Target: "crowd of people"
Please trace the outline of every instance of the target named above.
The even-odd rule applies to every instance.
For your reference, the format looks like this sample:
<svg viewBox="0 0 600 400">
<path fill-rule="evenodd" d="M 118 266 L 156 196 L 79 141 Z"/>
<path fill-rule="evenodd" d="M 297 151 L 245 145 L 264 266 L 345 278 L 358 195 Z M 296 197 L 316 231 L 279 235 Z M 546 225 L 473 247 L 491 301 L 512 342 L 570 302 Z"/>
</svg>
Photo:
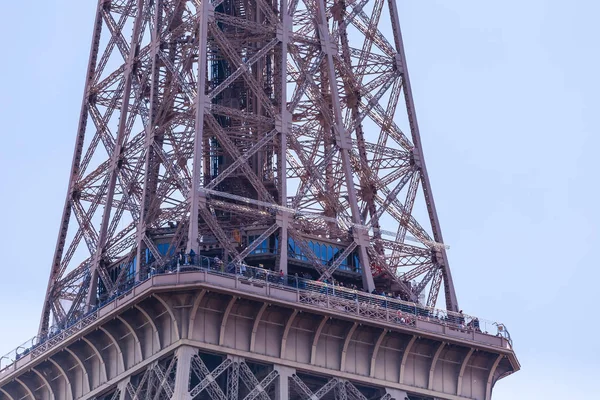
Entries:
<svg viewBox="0 0 600 400">
<path fill-rule="evenodd" d="M 261 264 L 257 267 L 251 266 L 244 263 L 230 263 L 226 265 L 219 257 L 198 256 L 192 249 L 187 253 L 182 250 L 161 267 L 151 267 L 148 273 L 149 277 L 156 274 L 180 272 L 201 268 L 213 271 L 241 276 L 249 281 L 266 282 L 287 286 L 311 292 L 324 297 L 333 296 L 347 303 L 338 307 L 347 307 L 346 311 L 358 308 L 368 312 L 386 310 L 392 321 L 397 323 L 415 326 L 417 319 L 445 324 L 459 330 L 468 331 L 482 332 L 479 319 L 472 317 L 465 316 L 462 311 L 455 313 L 431 309 L 416 303 L 410 303 L 401 298 L 400 294 L 374 289 L 371 293 L 352 283 L 346 283 L 330 278 L 320 280 L 316 279 L 309 273 L 286 275 L 281 271 L 272 271 L 266 268 Z M 132 280 L 121 284 L 118 290 L 111 296 L 101 301 L 96 308 L 103 306 L 117 297 L 129 291 L 136 283 Z M 32 348 L 28 348 L 16 353 L 16 360 L 29 353 Z M 44 340 L 55 335 L 62 330 L 54 327 L 48 333 Z M 63 329 L 69 328 L 77 321 L 73 320 L 67 322 Z M 39 341 L 36 345 L 44 341 Z"/>
<path fill-rule="evenodd" d="M 468 331 L 482 332 L 479 319 L 464 315 L 462 309 L 457 313 L 450 313 L 426 307 L 419 304 L 405 301 L 399 293 L 386 292 L 380 289 L 375 289 L 370 293 L 355 284 L 329 278 L 319 280 L 314 278 L 311 274 L 306 272 L 298 274 L 286 275 L 281 271 L 273 271 L 266 269 L 261 263 L 257 268 L 243 263 L 235 264 L 231 263 L 227 265 L 217 257 L 196 257 L 192 250 L 188 255 L 182 251 L 177 258 L 178 270 L 198 265 L 216 271 L 227 273 L 234 273 L 251 281 L 263 281 L 318 293 L 322 295 L 334 296 L 338 298 L 348 300 L 350 308 L 356 305 L 366 310 L 389 309 L 393 311 L 390 318 L 395 322 L 410 325 L 415 325 L 417 319 L 444 324 L 461 330 Z"/>
</svg>

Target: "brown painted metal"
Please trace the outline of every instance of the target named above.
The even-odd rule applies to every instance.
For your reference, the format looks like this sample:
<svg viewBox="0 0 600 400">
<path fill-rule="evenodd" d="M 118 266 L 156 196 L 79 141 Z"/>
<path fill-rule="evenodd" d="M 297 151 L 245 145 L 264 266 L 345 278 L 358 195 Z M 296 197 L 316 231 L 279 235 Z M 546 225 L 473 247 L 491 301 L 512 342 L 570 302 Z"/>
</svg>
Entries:
<svg viewBox="0 0 600 400">
<path fill-rule="evenodd" d="M 268 254 L 263 254 L 271 269 L 312 271 L 315 278 L 362 282 L 363 289 L 393 292 L 412 302 L 427 292 L 427 305 L 435 306 L 442 283 L 448 310 L 459 310 L 425 164 L 395 2 L 391 0 L 272 0 L 177 1 L 173 0 L 99 0 L 87 77 L 69 185 L 39 330 L 44 334 L 53 322 L 62 325 L 81 316 L 98 302 L 113 296 L 124 282 L 141 279 L 172 260 L 164 254 L 193 251 L 228 261 L 256 263 L 259 243 L 250 244 L 254 237 L 269 242 Z M 343 257 L 335 258 L 322 249 L 333 246 Z M 360 268 L 345 265 L 347 260 L 360 262 Z M 410 129 L 410 139 L 402 129 Z"/>
<path fill-rule="evenodd" d="M 0 371 L 0 399 L 47 398 L 110 399 L 105 395 L 126 387 L 130 398 L 149 399 L 179 399 L 190 398 L 237 400 L 248 399 L 247 393 L 264 385 L 258 385 L 274 370 L 292 369 L 296 379 L 300 376 L 316 395 L 315 378 L 350 383 L 356 387 L 346 387 L 356 395 L 345 397 L 341 392 L 325 398 L 336 400 L 374 398 L 373 389 L 378 393 L 400 391 L 409 397 L 454 400 L 466 399 L 481 400 L 489 399 L 493 384 L 521 367 L 507 338 L 478 332 L 466 332 L 438 321 L 433 324 L 424 317 L 415 324 L 408 324 L 364 311 L 345 312 L 330 301 L 319 306 L 301 301 L 301 294 L 281 285 L 252 281 L 239 275 L 202 271 L 155 275 L 126 294 L 95 310 L 90 321 L 72 327 L 69 334 L 59 335 L 24 354 L 9 367 Z M 144 380 L 142 374 L 149 370 L 155 373 L 151 386 L 162 388 L 166 393 L 137 391 Z M 250 375 L 248 366 L 239 365 L 240 371 L 230 370 L 227 379 L 207 379 L 208 375 L 221 376 L 231 367 L 246 362 L 253 363 L 257 381 Z M 297 393 L 274 399 L 270 390 L 269 397 L 258 396 L 264 400 L 308 398 Z M 188 360 L 194 373 L 203 372 L 190 386 Z M 238 391 L 232 386 L 238 373 L 243 380 Z M 203 365 L 211 353 L 219 362 Z M 262 373 L 256 373 L 257 364 L 263 365 Z"/>
</svg>

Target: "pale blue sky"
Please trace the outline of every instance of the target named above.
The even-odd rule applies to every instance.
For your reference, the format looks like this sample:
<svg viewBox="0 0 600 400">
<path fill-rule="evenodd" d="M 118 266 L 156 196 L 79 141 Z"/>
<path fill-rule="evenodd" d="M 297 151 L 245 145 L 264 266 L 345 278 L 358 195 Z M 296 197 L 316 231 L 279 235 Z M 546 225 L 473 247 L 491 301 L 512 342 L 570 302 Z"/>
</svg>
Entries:
<svg viewBox="0 0 600 400">
<path fill-rule="evenodd" d="M 455 1 L 401 0 L 399 8 L 426 158 L 446 242 L 451 245 L 449 256 L 461 308 L 469 313 L 504 322 L 512 334 L 523 370 L 497 384 L 494 400 L 592 398 L 600 374 L 597 302 L 599 271 L 600 223 L 598 170 L 600 90 L 599 66 L 600 4 L 596 1 L 509 0 L 492 2 L 469 0 Z M 94 1 L 47 0 L 39 3 L 12 1 L 2 5 L 3 22 L 0 27 L 3 46 L 0 67 L 0 156 L 1 186 L 0 206 L 4 211 L 0 240 L 4 252 L 0 281 L 0 354 L 6 353 L 36 332 L 64 199 L 78 117 L 92 26 Z"/>
</svg>

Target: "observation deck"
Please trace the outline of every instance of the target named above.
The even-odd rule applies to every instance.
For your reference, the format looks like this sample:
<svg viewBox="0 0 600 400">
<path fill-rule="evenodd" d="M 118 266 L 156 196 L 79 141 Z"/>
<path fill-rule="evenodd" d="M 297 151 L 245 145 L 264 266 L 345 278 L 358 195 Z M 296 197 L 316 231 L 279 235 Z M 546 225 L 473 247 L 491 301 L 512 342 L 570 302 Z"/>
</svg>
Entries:
<svg viewBox="0 0 600 400">
<path fill-rule="evenodd" d="M 194 265 L 177 265 L 154 273 L 142 282 L 126 285 L 118 293 L 63 329 L 52 329 L 45 338 L 35 337 L 0 360 L 0 400 L 15 399 L 30 395 L 34 398 L 45 398 L 46 393 L 71 393 L 70 398 L 94 398 L 118 384 L 124 377 L 174 353 L 182 345 L 214 353 L 222 353 L 324 375 L 334 375 L 361 384 L 395 388 L 421 398 L 454 399 L 489 399 L 494 382 L 520 368 L 504 325 L 466 315 L 428 308 L 421 305 L 297 277 L 280 275 L 264 269 L 249 267 L 228 269 L 213 259 L 198 256 Z"/>
</svg>

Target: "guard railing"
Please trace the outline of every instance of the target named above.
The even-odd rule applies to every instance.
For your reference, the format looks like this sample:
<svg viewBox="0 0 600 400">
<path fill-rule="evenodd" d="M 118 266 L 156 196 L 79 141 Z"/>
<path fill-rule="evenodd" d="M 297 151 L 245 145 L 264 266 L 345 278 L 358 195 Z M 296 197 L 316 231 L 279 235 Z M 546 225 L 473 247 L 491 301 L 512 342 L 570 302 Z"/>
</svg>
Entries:
<svg viewBox="0 0 600 400">
<path fill-rule="evenodd" d="M 465 332 L 473 332 L 504 337 L 512 347 L 510 336 L 504 325 L 462 313 L 428 307 L 420 304 L 404 301 L 389 295 L 368 293 L 360 290 L 346 287 L 331 281 L 320 281 L 293 275 L 286 275 L 263 268 L 255 267 L 244 264 L 225 263 L 217 257 L 209 257 L 192 254 L 177 254 L 161 264 L 156 263 L 149 268 L 144 279 L 138 282 L 128 281 L 120 285 L 113 295 L 104 299 L 85 314 L 66 322 L 62 327 L 54 326 L 48 329 L 47 333 L 32 338 L 0 358 L 0 376 L 22 357 L 30 353 L 35 357 L 62 342 L 93 323 L 97 318 L 99 309 L 112 302 L 118 297 L 128 293 L 135 287 L 155 275 L 178 273 L 194 271 L 205 271 L 212 274 L 221 274 L 256 284 L 266 284 L 284 287 L 298 292 L 298 298 L 301 303 L 348 312 L 356 313 L 367 318 L 382 319 L 388 322 L 414 326 L 417 320 L 432 322 Z"/>
</svg>

